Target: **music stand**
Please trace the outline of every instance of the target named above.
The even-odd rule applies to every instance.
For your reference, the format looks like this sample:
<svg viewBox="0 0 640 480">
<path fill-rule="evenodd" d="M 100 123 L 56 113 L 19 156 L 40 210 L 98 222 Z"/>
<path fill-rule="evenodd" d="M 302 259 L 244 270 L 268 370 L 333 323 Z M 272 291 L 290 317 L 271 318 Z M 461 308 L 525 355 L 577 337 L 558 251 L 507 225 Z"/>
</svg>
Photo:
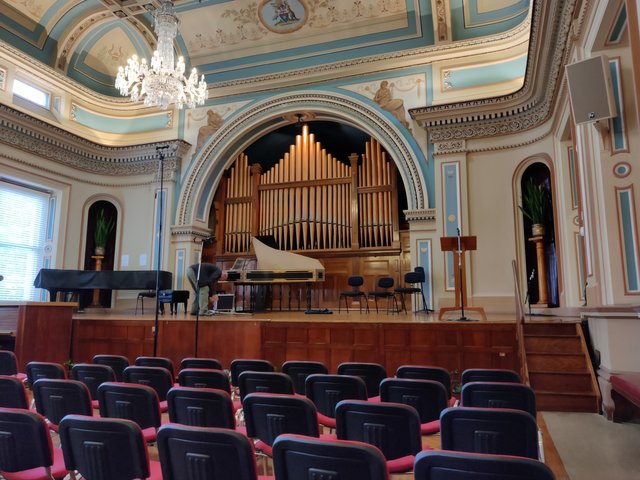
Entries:
<svg viewBox="0 0 640 480">
<path fill-rule="evenodd" d="M 455 311 L 460 311 L 461 315 L 458 320 L 464 321 L 469 320 L 465 315 L 465 310 L 478 312 L 485 322 L 487 319 L 483 307 L 471 307 L 467 305 L 466 278 L 466 263 L 464 253 L 469 250 L 476 250 L 477 246 L 477 238 L 474 236 L 453 236 L 451 237 L 440 237 L 441 251 L 449 251 L 453 252 L 454 258 L 454 275 L 455 297 L 455 306 L 451 307 L 442 307 L 439 311 L 439 320 L 441 320 L 446 312 Z"/>
</svg>

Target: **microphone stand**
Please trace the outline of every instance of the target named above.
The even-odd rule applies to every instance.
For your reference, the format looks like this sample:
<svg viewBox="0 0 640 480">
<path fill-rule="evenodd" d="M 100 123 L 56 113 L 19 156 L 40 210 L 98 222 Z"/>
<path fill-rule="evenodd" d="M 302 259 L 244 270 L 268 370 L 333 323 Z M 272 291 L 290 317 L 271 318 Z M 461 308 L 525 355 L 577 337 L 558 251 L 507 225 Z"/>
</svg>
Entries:
<svg viewBox="0 0 640 480">
<path fill-rule="evenodd" d="M 535 275 L 535 268 L 533 268 L 528 280 L 527 285 L 527 291 L 526 295 L 525 302 L 528 306 L 528 310 L 529 316 L 530 318 L 532 316 L 531 297 L 531 284 Z"/>
<path fill-rule="evenodd" d="M 195 328 L 195 338 L 194 357 L 198 358 L 198 341 L 199 333 L 200 299 L 200 288 L 199 283 L 201 270 L 202 250 L 200 250 L 198 254 L 198 267 L 196 277 L 195 292 L 196 290 L 195 300 L 197 307 L 196 313 Z"/>
<path fill-rule="evenodd" d="M 159 199 L 158 210 L 158 216 L 159 220 L 158 225 L 158 233 L 157 240 L 158 244 L 157 249 L 157 259 L 155 298 L 156 296 L 155 317 L 153 336 L 153 357 L 157 356 L 158 331 L 159 327 L 159 317 L 160 301 L 159 297 L 160 285 L 160 275 L 162 256 L 163 212 L 164 199 L 163 192 L 163 176 L 165 153 L 170 146 L 166 145 L 157 147 L 156 148 L 159 160 L 160 180 L 159 198 L 156 194 L 156 199 Z"/>
<path fill-rule="evenodd" d="M 462 249 L 461 233 L 459 227 L 457 230 L 457 244 L 458 262 L 458 266 L 460 285 L 460 293 L 461 313 L 461 317 L 457 320 L 462 321 L 468 321 L 468 319 L 465 315 L 464 308 L 464 291 L 463 293 L 464 285 L 462 284 L 463 280 L 462 259 L 463 252 Z"/>
</svg>

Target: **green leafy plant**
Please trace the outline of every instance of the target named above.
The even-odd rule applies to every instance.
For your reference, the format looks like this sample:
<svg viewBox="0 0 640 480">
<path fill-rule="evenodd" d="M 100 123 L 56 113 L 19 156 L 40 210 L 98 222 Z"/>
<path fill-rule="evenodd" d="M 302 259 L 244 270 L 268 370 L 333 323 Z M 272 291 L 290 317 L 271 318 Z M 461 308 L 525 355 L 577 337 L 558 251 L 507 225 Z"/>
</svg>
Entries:
<svg viewBox="0 0 640 480">
<path fill-rule="evenodd" d="M 543 185 L 536 184 L 532 178 L 529 178 L 524 189 L 522 199 L 522 203 L 519 207 L 523 214 L 534 224 L 546 224 L 549 218 L 551 207 L 551 198 L 549 190 Z"/>
<path fill-rule="evenodd" d="M 95 228 L 94 233 L 94 239 L 95 247 L 100 247 L 104 248 L 106 245 L 108 236 L 115 227 L 115 222 L 113 218 L 108 218 L 105 216 L 104 209 L 102 209 L 96 218 Z"/>
</svg>

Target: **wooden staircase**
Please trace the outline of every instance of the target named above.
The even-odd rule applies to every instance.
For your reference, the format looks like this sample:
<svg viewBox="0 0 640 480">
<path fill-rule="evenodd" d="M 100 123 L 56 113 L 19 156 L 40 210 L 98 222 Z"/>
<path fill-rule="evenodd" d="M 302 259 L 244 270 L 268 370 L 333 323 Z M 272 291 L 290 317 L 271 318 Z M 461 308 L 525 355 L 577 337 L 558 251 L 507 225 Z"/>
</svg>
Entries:
<svg viewBox="0 0 640 480">
<path fill-rule="evenodd" d="M 563 411 L 600 413 L 601 396 L 579 323 L 525 323 L 523 327 L 524 339 L 524 353 L 530 386 L 535 390 L 538 411 Z"/>
</svg>

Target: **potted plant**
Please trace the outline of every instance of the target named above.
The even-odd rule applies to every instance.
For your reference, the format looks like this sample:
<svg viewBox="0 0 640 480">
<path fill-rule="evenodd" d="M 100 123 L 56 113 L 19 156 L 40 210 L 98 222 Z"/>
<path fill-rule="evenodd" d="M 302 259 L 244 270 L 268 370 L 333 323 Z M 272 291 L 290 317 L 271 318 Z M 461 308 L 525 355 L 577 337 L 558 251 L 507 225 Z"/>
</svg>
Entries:
<svg viewBox="0 0 640 480">
<path fill-rule="evenodd" d="M 105 254 L 105 249 L 108 237 L 115 226 L 114 218 L 108 218 L 105 216 L 104 209 L 101 209 L 98 215 L 97 214 L 94 232 L 94 239 L 95 255 L 102 256 Z"/>
<path fill-rule="evenodd" d="M 532 223 L 532 235 L 537 236 L 544 235 L 545 231 L 545 224 L 548 222 L 551 208 L 551 198 L 549 190 L 543 184 L 536 184 L 532 178 L 529 178 L 524 189 L 522 199 L 522 203 L 519 207 L 525 217 L 527 217 Z"/>
</svg>

